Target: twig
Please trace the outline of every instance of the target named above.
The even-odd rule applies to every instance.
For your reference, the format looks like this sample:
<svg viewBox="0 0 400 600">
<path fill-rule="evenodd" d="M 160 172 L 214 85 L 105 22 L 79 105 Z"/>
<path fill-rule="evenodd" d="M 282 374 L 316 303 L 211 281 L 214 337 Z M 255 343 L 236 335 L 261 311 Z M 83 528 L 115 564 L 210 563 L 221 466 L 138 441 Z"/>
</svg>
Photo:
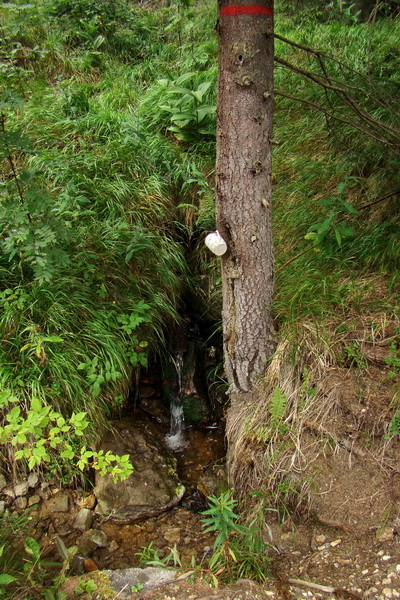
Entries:
<svg viewBox="0 0 400 600">
<path fill-rule="evenodd" d="M 293 585 L 300 585 L 312 589 L 328 593 L 335 593 L 335 588 L 331 586 L 326 586 L 314 583 L 299 579 L 288 579 L 288 582 Z"/>
<path fill-rule="evenodd" d="M 285 60 L 275 56 L 275 61 L 291 70 L 304 76 L 326 89 L 329 89 L 335 92 L 339 97 L 344 102 L 363 120 L 369 123 L 371 127 L 376 127 L 384 130 L 388 133 L 400 138 L 400 131 L 393 127 L 375 119 L 360 107 L 359 104 L 352 99 L 344 88 L 332 84 L 324 81 L 315 75 Z"/>
</svg>

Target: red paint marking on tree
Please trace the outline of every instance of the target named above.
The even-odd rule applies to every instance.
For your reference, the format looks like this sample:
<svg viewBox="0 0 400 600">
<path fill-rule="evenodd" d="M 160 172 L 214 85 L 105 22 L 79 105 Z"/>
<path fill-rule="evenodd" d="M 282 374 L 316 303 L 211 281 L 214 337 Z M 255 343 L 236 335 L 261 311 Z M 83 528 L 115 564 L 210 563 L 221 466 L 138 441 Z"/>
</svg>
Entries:
<svg viewBox="0 0 400 600">
<path fill-rule="evenodd" d="M 271 8 L 264 7 L 255 5 L 233 5 L 222 8 L 220 12 L 220 16 L 228 16 L 251 15 L 263 15 L 272 16 L 273 13 Z"/>
</svg>

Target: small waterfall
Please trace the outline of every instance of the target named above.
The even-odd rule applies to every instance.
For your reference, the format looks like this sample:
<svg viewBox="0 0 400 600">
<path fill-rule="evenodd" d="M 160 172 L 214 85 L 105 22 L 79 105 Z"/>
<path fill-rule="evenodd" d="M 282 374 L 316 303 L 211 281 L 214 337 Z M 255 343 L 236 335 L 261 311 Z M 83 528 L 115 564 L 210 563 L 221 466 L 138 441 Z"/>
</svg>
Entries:
<svg viewBox="0 0 400 600">
<path fill-rule="evenodd" d="M 173 395 L 170 405 L 170 412 L 171 416 L 170 421 L 170 430 L 165 438 L 167 446 L 172 450 L 178 450 L 186 447 L 188 443 L 183 434 L 184 426 L 184 417 L 182 401 L 182 377 L 183 357 L 183 353 L 178 353 L 174 362 L 177 374 L 177 382 L 178 384 L 176 394 Z"/>
</svg>

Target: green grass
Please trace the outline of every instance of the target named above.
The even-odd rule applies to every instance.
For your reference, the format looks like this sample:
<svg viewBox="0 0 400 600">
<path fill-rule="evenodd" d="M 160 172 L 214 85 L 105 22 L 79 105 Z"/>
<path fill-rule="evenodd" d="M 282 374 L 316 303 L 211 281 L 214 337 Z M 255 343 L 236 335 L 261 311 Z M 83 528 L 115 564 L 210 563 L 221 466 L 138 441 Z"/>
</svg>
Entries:
<svg viewBox="0 0 400 600">
<path fill-rule="evenodd" d="M 209 0 L 193 3 L 167 2 L 150 10 L 146 4 L 81 0 L 47 0 L 34 6 L 21 3 L 0 6 L 3 39 L 0 51 L 5 68 L 1 73 L 0 90 L 13 89 L 25 100 L 22 108 L 7 110 L 7 130 L 21 129 L 32 141 L 36 154 L 15 153 L 16 167 L 41 170 L 38 182 L 49 194 L 49 207 L 40 213 L 61 233 L 52 244 L 64 261 L 52 263 L 51 280 L 41 282 L 29 264 L 17 255 L 0 254 L 1 334 L 0 382 L 26 399 L 34 392 L 63 411 L 88 410 L 95 431 L 118 409 L 130 383 L 134 350 L 138 341 L 149 341 L 148 352 L 160 352 L 169 322 L 178 320 L 183 297 L 193 299 L 200 318 L 207 322 L 219 320 L 220 298 L 219 264 L 203 249 L 204 234 L 214 228 L 214 140 L 201 138 L 190 144 L 179 142 L 168 130 L 171 115 L 159 107 L 168 101 L 159 79 L 174 80 L 191 71 L 197 83 L 212 81 L 206 103 L 216 102 L 216 2 Z M 399 238 L 398 197 L 375 205 L 347 219 L 357 235 L 339 248 L 308 253 L 285 265 L 310 246 L 304 238 L 310 226 L 325 219 L 329 209 L 318 202 L 333 196 L 341 182 L 346 181 L 345 199 L 358 208 L 399 188 L 398 157 L 385 146 L 297 101 L 277 96 L 274 132 L 274 232 L 276 246 L 277 276 L 275 312 L 280 325 L 308 319 L 321 320 L 346 313 L 350 307 L 389 309 L 398 288 Z M 329 59 L 325 61 L 333 82 L 349 84 L 357 102 L 382 122 L 398 127 L 395 99 L 400 83 L 395 63 L 400 23 L 395 18 L 379 18 L 374 24 L 347 22 L 331 13 L 328 21 L 320 10 L 290 12 L 290 6 L 277 4 L 276 30 L 280 35 L 322 51 L 359 71 L 359 75 Z M 275 69 L 276 89 L 320 105 L 348 119 L 350 112 L 337 97 L 279 65 Z M 276 55 L 319 76 L 323 74 L 318 58 L 277 40 Z M 117 318 L 135 313 L 140 302 L 146 302 L 151 320 L 129 334 L 118 326 Z M 91 365 L 97 356 L 96 369 L 119 375 L 102 382 L 95 396 L 88 369 L 77 368 L 82 364 Z M 21 348 L 41 337 L 60 335 L 63 343 L 44 343 L 45 359 Z M 366 291 L 367 282 L 377 275 L 389 289 L 386 301 Z M 13 186 L 6 160 L 7 191 Z"/>
</svg>

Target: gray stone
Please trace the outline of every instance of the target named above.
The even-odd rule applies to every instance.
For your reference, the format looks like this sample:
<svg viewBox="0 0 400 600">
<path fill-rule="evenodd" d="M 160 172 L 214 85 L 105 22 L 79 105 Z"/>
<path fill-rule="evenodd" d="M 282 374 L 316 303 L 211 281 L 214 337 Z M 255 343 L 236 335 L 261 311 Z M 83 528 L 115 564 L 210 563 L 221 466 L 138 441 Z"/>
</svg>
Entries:
<svg viewBox="0 0 400 600">
<path fill-rule="evenodd" d="M 30 507 L 34 505 L 39 503 L 41 499 L 39 495 L 37 494 L 33 494 L 28 500 L 28 506 Z"/>
<path fill-rule="evenodd" d="M 27 498 L 26 496 L 21 496 L 17 497 L 14 504 L 15 506 L 18 510 L 22 510 L 26 508 L 28 503 Z"/>
<path fill-rule="evenodd" d="M 73 528 L 83 531 L 90 529 L 93 519 L 93 515 L 92 511 L 87 508 L 82 508 L 78 513 L 73 524 Z"/>
<path fill-rule="evenodd" d="M 93 529 L 85 532 L 82 535 L 77 541 L 78 550 L 80 555 L 87 557 L 99 547 L 105 547 L 107 544 L 107 537 L 102 531 Z"/>
<path fill-rule="evenodd" d="M 176 469 L 176 460 L 165 447 L 163 438 L 149 419 L 135 417 L 131 420 L 126 419 L 114 422 L 114 432 L 107 435 L 100 447 L 106 453 L 109 449 L 113 454 L 124 455 L 128 454 L 135 471 L 129 478 L 122 482 L 114 483 L 110 475 L 102 476 L 96 473 L 96 485 L 94 491 L 98 501 L 96 511 L 102 515 L 110 517 L 121 523 L 127 523 L 147 517 L 155 516 L 179 503 L 184 493 L 185 489 L 179 480 Z"/>
<path fill-rule="evenodd" d="M 34 488 L 38 485 L 39 479 L 39 477 L 37 473 L 30 473 L 28 477 L 28 484 L 29 488 Z"/>
<path fill-rule="evenodd" d="M 0 490 L 3 490 L 7 485 L 7 481 L 4 475 L 2 474 L 0 474 Z"/>
<path fill-rule="evenodd" d="M 26 480 L 21 482 L 20 482 L 14 486 L 14 492 L 16 497 L 23 496 L 25 496 L 28 492 L 29 487 L 28 485 L 28 481 Z"/>
<path fill-rule="evenodd" d="M 51 492 L 50 488 L 49 483 L 45 482 L 43 482 L 40 487 L 39 491 L 38 492 L 39 496 L 44 500 L 46 500 L 51 497 Z"/>
<path fill-rule="evenodd" d="M 97 547 L 106 547 L 108 542 L 107 536 L 106 535 L 103 531 L 96 529 L 92 529 L 87 532 L 90 533 L 90 539 L 95 543 Z"/>
<path fill-rule="evenodd" d="M 151 589 L 174 581 L 176 575 L 176 571 L 152 567 L 148 567 L 143 569 L 138 568 L 120 569 L 104 571 L 108 578 L 119 600 L 126 600 L 132 598 L 132 588 L 136 588 L 142 591 L 147 591 Z"/>
</svg>

